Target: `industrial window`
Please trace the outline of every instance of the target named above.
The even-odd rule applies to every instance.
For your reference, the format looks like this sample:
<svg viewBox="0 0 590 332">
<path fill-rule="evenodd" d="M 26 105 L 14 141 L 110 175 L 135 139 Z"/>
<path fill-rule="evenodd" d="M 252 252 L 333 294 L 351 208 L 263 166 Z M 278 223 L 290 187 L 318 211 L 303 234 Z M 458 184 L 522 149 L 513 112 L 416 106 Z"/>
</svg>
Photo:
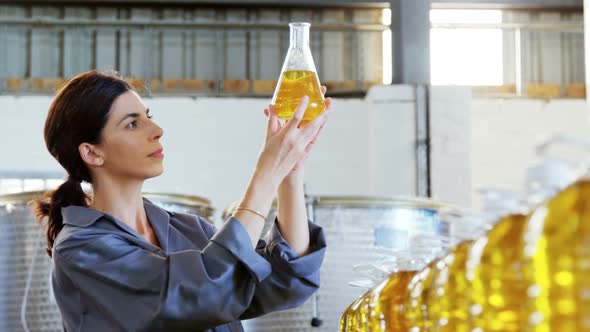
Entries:
<svg viewBox="0 0 590 332">
<path fill-rule="evenodd" d="M 431 14 L 431 57 L 432 83 L 438 85 L 459 85 L 480 86 L 475 92 L 491 92 L 512 95 L 549 98 L 570 97 L 583 98 L 585 94 L 584 77 L 585 68 L 584 57 L 583 13 L 575 11 L 479 10 L 432 9 Z"/>
<path fill-rule="evenodd" d="M 349 7 L 294 6 L 277 8 L 256 6 L 233 7 L 225 6 L 127 6 L 115 7 L 93 2 L 93 5 L 0 5 L 0 80 L 0 93 L 52 93 L 63 84 L 65 79 L 77 73 L 92 69 L 116 69 L 131 80 L 137 89 L 146 93 L 255 95 L 272 93 L 281 68 L 289 41 L 288 22 L 305 21 L 312 23 L 311 48 L 320 78 L 332 91 L 365 91 L 370 85 L 383 83 L 383 64 L 389 62 L 383 59 L 384 31 L 389 30 L 389 24 L 383 24 L 384 5 Z"/>
<path fill-rule="evenodd" d="M 458 28 L 432 28 L 431 33 L 431 79 L 433 85 L 503 85 L 502 32 L 499 28 L 486 29 Z M 498 24 L 502 22 L 502 13 L 498 10 L 436 10 L 430 10 L 431 23 L 448 24 Z"/>
</svg>

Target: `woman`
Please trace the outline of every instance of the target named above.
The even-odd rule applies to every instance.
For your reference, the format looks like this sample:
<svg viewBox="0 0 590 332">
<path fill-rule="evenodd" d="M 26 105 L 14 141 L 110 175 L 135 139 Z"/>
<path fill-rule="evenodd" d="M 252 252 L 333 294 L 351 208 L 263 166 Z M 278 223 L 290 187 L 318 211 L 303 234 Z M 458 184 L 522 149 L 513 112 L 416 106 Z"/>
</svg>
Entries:
<svg viewBox="0 0 590 332">
<path fill-rule="evenodd" d="M 308 101 L 304 98 L 291 120 L 282 127 L 272 107 L 267 109 L 268 123 L 265 143 L 246 191 L 234 215 L 217 231 L 205 220 L 198 216 L 163 210 L 141 196 L 143 181 L 163 173 L 163 152 L 160 140 L 164 131 L 152 121 L 149 110 L 130 86 L 115 73 L 90 71 L 74 77 L 58 93 L 49 110 L 45 126 L 45 140 L 49 151 L 68 173 L 68 180 L 48 196 L 50 200 L 33 202 L 38 218 L 47 220 L 47 250 L 53 261 L 52 281 L 54 294 L 60 309 L 65 331 L 242 331 L 240 320 L 300 305 L 319 287 L 319 272 L 326 246 L 321 228 L 307 221 L 303 191 L 303 163 L 331 112 L 325 112 L 305 127 L 299 126 Z M 278 216 L 266 241 L 259 240 L 265 218 L 278 191 Z M 81 189 L 81 181 L 90 183 L 94 192 L 91 199 Z"/>
</svg>

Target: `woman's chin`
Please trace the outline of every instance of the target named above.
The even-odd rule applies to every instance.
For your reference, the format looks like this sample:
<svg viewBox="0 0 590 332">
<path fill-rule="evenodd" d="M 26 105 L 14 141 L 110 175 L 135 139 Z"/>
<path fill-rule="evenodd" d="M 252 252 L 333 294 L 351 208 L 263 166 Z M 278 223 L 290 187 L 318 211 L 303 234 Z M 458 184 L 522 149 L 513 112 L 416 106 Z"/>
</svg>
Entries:
<svg viewBox="0 0 590 332">
<path fill-rule="evenodd" d="M 153 178 L 160 176 L 164 172 L 164 168 L 163 165 L 160 165 L 160 167 L 155 167 L 145 174 L 144 175 L 145 180 Z"/>
</svg>

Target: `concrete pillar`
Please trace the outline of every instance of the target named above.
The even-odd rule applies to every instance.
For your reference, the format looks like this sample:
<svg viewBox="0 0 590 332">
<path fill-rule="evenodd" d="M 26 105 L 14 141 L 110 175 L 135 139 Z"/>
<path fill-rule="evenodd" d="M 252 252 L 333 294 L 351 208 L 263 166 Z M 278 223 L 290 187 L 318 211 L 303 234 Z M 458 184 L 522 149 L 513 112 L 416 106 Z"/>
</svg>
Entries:
<svg viewBox="0 0 590 332">
<path fill-rule="evenodd" d="M 430 81 L 430 15 L 431 0 L 390 0 L 390 4 L 392 12 L 392 22 L 391 26 L 393 42 L 393 84 L 423 84 L 428 85 Z"/>
<path fill-rule="evenodd" d="M 590 0 L 584 0 L 584 33 L 585 55 L 585 66 L 586 70 L 585 77 L 587 91 L 590 86 Z M 586 94 L 587 102 L 590 103 L 590 94 L 587 92 Z"/>
</svg>

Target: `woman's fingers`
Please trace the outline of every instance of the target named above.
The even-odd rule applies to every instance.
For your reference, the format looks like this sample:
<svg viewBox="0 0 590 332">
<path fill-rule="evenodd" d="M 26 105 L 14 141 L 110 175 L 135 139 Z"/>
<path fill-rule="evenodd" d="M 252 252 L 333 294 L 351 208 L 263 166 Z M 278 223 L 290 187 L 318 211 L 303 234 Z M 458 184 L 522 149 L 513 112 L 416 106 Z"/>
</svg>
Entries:
<svg viewBox="0 0 590 332">
<path fill-rule="evenodd" d="M 276 117 L 278 122 L 280 123 L 280 117 L 279 119 L 278 114 L 275 108 L 271 105 L 270 104 L 268 109 L 270 114 L 271 114 L 275 117 Z"/>
<path fill-rule="evenodd" d="M 326 95 L 325 94 L 327 90 L 327 87 L 325 86 L 321 86 L 321 89 L 322 95 Z"/>
<path fill-rule="evenodd" d="M 304 96 L 301 100 L 301 101 L 291 118 L 287 123 L 286 128 L 289 129 L 297 128 L 302 120 L 304 116 L 306 110 L 309 103 L 309 98 L 308 96 Z"/>
<path fill-rule="evenodd" d="M 320 129 L 324 126 L 328 119 L 330 115 L 333 111 L 330 109 L 328 109 L 322 113 L 303 129 L 302 138 L 307 142 L 311 142 L 317 135 Z"/>
<path fill-rule="evenodd" d="M 317 132 L 315 136 L 308 145 L 305 150 L 305 155 L 308 155 L 311 151 L 313 147 L 317 142 L 324 128 L 324 125 L 322 125 Z"/>
<path fill-rule="evenodd" d="M 266 135 L 266 141 L 280 130 L 280 124 L 277 116 L 276 113 L 273 108 L 269 104 L 269 108 L 264 110 L 268 118 L 267 130 Z"/>
<path fill-rule="evenodd" d="M 325 99 L 325 102 L 324 100 L 326 110 L 332 109 L 331 108 L 332 98 L 329 97 Z"/>
<path fill-rule="evenodd" d="M 327 98 L 326 103 L 327 109 L 312 121 L 299 128 L 306 110 L 309 103 L 309 97 L 304 97 L 290 120 L 283 127 L 277 114 L 273 107 L 269 106 L 264 112 L 268 117 L 268 125 L 266 142 L 266 146 L 263 153 L 260 158 L 270 168 L 274 168 L 281 178 L 293 170 L 295 166 L 306 158 L 316 144 L 329 117 L 332 112 L 331 107 L 331 99 Z"/>
</svg>

